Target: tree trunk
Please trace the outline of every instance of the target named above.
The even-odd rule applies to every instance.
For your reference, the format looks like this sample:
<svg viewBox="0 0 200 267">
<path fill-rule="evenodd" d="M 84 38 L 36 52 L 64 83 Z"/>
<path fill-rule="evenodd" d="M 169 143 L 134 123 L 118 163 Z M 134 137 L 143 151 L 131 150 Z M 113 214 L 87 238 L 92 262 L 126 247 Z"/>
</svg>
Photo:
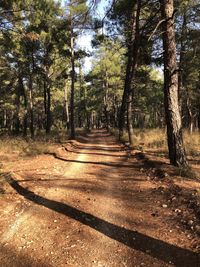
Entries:
<svg viewBox="0 0 200 267">
<path fill-rule="evenodd" d="M 19 116 L 20 108 L 20 98 L 21 94 L 19 93 L 21 92 L 20 88 L 21 90 L 20 85 L 21 87 L 20 83 L 20 79 L 19 77 L 18 82 L 16 89 L 16 94 L 15 103 L 16 109 L 15 107 L 14 123 L 14 133 L 17 135 L 19 135 L 20 131 L 20 120 Z"/>
<path fill-rule="evenodd" d="M 182 132 L 182 125 L 179 107 L 178 94 L 178 77 L 176 55 L 176 45 L 175 38 L 174 21 L 173 17 L 174 15 L 173 0 L 160 0 L 161 6 L 161 12 L 163 21 L 163 37 L 164 59 L 164 90 L 165 110 L 167 129 L 168 146 L 169 152 L 169 158 L 172 165 L 179 166 L 183 166 L 187 165 L 187 159 L 186 161 L 185 151 L 183 143 Z"/>
<path fill-rule="evenodd" d="M 48 84 L 47 89 L 47 110 L 46 125 L 46 133 L 49 134 L 51 130 L 51 126 L 52 122 L 51 117 L 51 95 L 50 84 Z"/>
<path fill-rule="evenodd" d="M 133 7 L 129 16 L 130 24 L 128 28 L 129 28 L 127 39 L 128 55 L 128 60 L 126 68 L 126 73 L 124 89 L 123 97 L 122 102 L 119 119 L 119 138 L 121 138 L 123 134 L 123 130 L 125 125 L 125 120 L 124 120 L 126 108 L 127 106 L 127 120 L 129 139 L 130 144 L 132 147 L 134 143 L 133 136 L 134 131 L 133 130 L 132 108 L 133 102 L 133 96 L 134 92 L 133 79 L 135 78 L 135 74 L 137 65 L 138 58 L 139 42 L 139 23 L 141 3 L 141 0 L 137 0 L 133 6 Z"/>
<path fill-rule="evenodd" d="M 198 120 L 197 118 L 198 122 L 198 129 L 200 132 L 200 104 L 198 107 Z"/>
<path fill-rule="evenodd" d="M 125 90 L 126 86 L 125 87 L 123 93 L 122 102 L 119 114 L 119 140 L 121 140 L 123 136 L 125 125 L 125 116 L 127 105 L 127 91 Z M 128 65 L 127 63 L 127 68 L 128 70 Z M 125 72 L 127 73 L 127 69 Z M 125 75 L 127 78 L 127 74 Z"/>
<path fill-rule="evenodd" d="M 46 79 L 44 79 L 44 107 L 45 117 L 47 113 L 47 94 L 46 83 Z"/>
<path fill-rule="evenodd" d="M 185 45 L 185 40 L 187 37 L 187 22 L 186 11 L 184 11 L 183 18 L 183 20 L 181 32 L 180 51 L 179 67 L 178 80 L 178 90 L 179 96 L 180 98 L 182 94 L 183 84 L 183 71 L 185 63 L 185 54 L 186 50 Z"/>
<path fill-rule="evenodd" d="M 106 126 L 107 131 L 109 131 L 110 125 L 109 113 L 108 104 L 108 90 L 109 86 L 108 82 L 107 71 L 105 73 L 105 80 L 103 82 L 103 88 L 105 92 L 104 99 L 104 112 L 105 116 Z"/>
<path fill-rule="evenodd" d="M 6 128 L 7 128 L 7 111 L 5 108 L 3 111 L 3 127 Z"/>
<path fill-rule="evenodd" d="M 71 28 L 71 90 L 70 107 L 70 127 L 71 131 L 70 136 L 71 139 L 75 139 L 75 126 L 74 109 L 74 102 L 75 84 L 75 65 L 74 48 L 74 40 L 73 31 Z"/>
<path fill-rule="evenodd" d="M 30 108 L 29 106 L 30 110 L 30 128 L 31 138 L 34 138 L 34 118 L 33 103 L 33 87 L 32 78 L 32 74 L 30 74 L 29 81 L 29 98 Z"/>
<path fill-rule="evenodd" d="M 70 121 L 69 116 L 69 111 L 68 96 L 68 90 L 67 83 L 64 89 L 64 104 L 66 119 L 66 125 L 68 131 L 69 129 L 69 125 Z"/>
<path fill-rule="evenodd" d="M 22 95 L 24 99 L 24 109 L 23 124 L 23 136 L 26 137 L 27 135 L 27 127 L 28 113 L 27 98 L 25 88 L 23 82 L 23 80 L 22 77 L 20 81 L 21 85 L 21 89 Z"/>
</svg>

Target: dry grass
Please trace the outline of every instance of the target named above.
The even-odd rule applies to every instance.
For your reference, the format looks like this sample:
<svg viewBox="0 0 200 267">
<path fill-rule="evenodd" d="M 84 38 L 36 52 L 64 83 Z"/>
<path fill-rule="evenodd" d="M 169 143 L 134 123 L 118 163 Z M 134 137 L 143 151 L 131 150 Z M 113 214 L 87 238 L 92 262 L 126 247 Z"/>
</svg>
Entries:
<svg viewBox="0 0 200 267">
<path fill-rule="evenodd" d="M 27 156 L 33 156 L 46 153 L 50 151 L 52 146 L 52 145 L 49 141 L 43 142 L 45 141 L 33 140 L 26 140 L 22 138 L 17 137 L 19 138 L 4 137 L 4 138 L 0 140 L 0 154 L 4 156 L 10 155 Z"/>
<path fill-rule="evenodd" d="M 134 139 L 135 141 L 134 148 L 142 151 L 146 151 L 148 153 L 152 153 L 156 156 L 162 157 L 166 157 L 168 153 L 167 141 L 166 134 L 166 130 L 162 129 L 134 129 L 134 134 L 135 132 Z M 199 168 L 200 152 L 200 132 L 196 131 L 191 134 L 191 133 L 185 130 L 183 134 L 184 143 L 187 155 L 193 165 L 191 167 L 190 165 L 185 167 L 177 168 L 177 175 L 193 179 L 200 179 Z M 123 137 L 122 141 L 128 142 L 128 135 L 126 132 Z M 113 133 L 118 137 L 118 130 L 112 130 Z M 197 161 L 194 168 L 194 161 Z"/>
<path fill-rule="evenodd" d="M 167 153 L 167 146 L 166 131 L 163 129 L 134 129 L 134 133 L 135 133 L 134 137 L 135 143 L 135 148 L 137 148 L 145 150 L 153 149 L 161 151 L 163 151 L 163 153 Z M 200 133 L 197 131 L 193 132 L 192 134 L 187 131 L 184 131 L 183 137 L 187 155 L 192 156 L 199 156 L 200 154 Z M 128 142 L 128 135 L 126 132 L 122 138 L 124 142 Z M 117 136 L 119 135 L 118 134 L 117 130 L 112 130 L 112 134 L 113 133 Z"/>
<path fill-rule="evenodd" d="M 185 131 L 184 134 L 184 141 L 186 149 L 188 155 L 193 156 L 199 156 L 200 154 L 200 132 L 198 131 L 193 132 L 192 134 L 187 131 Z"/>
<path fill-rule="evenodd" d="M 42 132 L 33 140 L 29 137 L 27 138 L 10 136 L 6 135 L 2 135 L 0 138 L 0 156 L 6 157 L 11 155 L 24 156 L 34 156 L 42 154 L 51 153 L 59 146 L 63 143 L 65 143 L 69 138 L 69 133 L 66 132 L 66 130 L 60 130 L 59 132 L 57 131 L 52 131 L 50 135 L 46 135 L 46 133 Z M 81 129 L 77 128 L 76 130 L 76 134 L 79 135 L 79 134 L 83 135 L 86 133 L 86 129 Z"/>
</svg>

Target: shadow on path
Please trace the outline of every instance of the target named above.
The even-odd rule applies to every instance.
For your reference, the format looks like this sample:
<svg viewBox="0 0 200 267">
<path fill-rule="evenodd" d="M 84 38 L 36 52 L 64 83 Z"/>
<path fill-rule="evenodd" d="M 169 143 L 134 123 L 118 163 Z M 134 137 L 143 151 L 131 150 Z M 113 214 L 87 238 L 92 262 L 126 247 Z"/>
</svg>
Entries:
<svg viewBox="0 0 200 267">
<path fill-rule="evenodd" d="M 68 149 L 70 148 L 65 147 L 65 149 L 68 153 L 69 152 L 77 154 L 91 155 L 104 156 L 110 157 L 123 158 L 127 158 L 127 155 L 120 155 L 122 154 L 116 155 L 112 154 L 100 153 L 90 153 L 92 152 L 88 153 L 84 152 L 80 152 L 73 150 Z M 82 150 L 86 148 L 82 147 L 77 149 L 82 149 Z M 121 150 L 120 151 L 121 153 Z"/>
<path fill-rule="evenodd" d="M 178 267 L 196 267 L 200 266 L 200 260 L 199 255 L 189 250 L 178 247 L 135 231 L 130 230 L 123 227 L 118 226 L 108 222 L 89 213 L 82 211 L 63 203 L 56 201 L 47 199 L 32 192 L 23 187 L 15 180 L 9 176 L 8 181 L 13 189 L 21 195 L 27 199 L 37 204 L 62 214 L 92 228 L 101 233 L 112 239 L 122 243 L 127 246 L 131 248 L 142 252 L 167 263 L 171 262 Z"/>
<path fill-rule="evenodd" d="M 131 164 L 127 164 L 123 163 L 124 164 L 117 163 L 107 162 L 99 161 L 101 162 L 95 161 L 87 161 L 73 160 L 67 159 L 63 157 L 58 155 L 55 153 L 48 153 L 46 154 L 54 156 L 57 159 L 63 161 L 73 163 L 79 163 L 86 164 L 101 165 L 110 167 L 125 168 L 134 168 L 136 167 Z M 125 158 L 127 158 L 126 156 Z"/>
</svg>

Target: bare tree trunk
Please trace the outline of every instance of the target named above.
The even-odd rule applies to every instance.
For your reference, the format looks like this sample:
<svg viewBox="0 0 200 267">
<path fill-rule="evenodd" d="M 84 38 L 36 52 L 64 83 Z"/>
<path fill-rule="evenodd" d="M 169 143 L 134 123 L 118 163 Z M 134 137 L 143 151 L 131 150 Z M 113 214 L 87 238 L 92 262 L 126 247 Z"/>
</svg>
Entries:
<svg viewBox="0 0 200 267">
<path fill-rule="evenodd" d="M 70 123 L 69 114 L 69 110 L 68 95 L 68 88 L 66 83 L 64 90 L 64 101 L 65 105 L 64 103 L 66 118 L 66 122 L 67 130 L 69 130 L 69 121 Z"/>
<path fill-rule="evenodd" d="M 74 106 L 74 102 L 75 84 L 75 65 L 74 48 L 74 41 L 73 30 L 71 27 L 71 90 L 70 107 L 70 114 L 71 112 L 70 121 L 70 127 L 71 131 L 70 136 L 71 139 L 75 139 L 75 129 Z"/>
<path fill-rule="evenodd" d="M 123 136 L 125 125 L 125 116 L 127 105 L 127 91 L 124 89 L 123 93 L 122 102 L 119 115 L 119 140 L 121 140 Z M 127 65 L 127 70 L 128 68 L 128 66 L 129 62 Z M 127 71 L 126 72 L 127 74 Z M 127 78 L 127 75 L 126 76 Z"/>
<path fill-rule="evenodd" d="M 14 122 L 14 131 L 16 135 L 18 135 L 20 131 L 20 120 L 19 116 L 20 108 L 20 78 L 19 78 L 17 87 L 16 88 L 16 94 L 15 103 L 16 109 L 15 107 Z"/>
<path fill-rule="evenodd" d="M 181 34 L 180 51 L 179 67 L 178 86 L 179 97 L 181 97 L 181 95 L 183 87 L 183 70 L 185 61 L 185 44 L 185 40 L 187 32 L 187 22 L 186 11 L 184 11 L 183 17 L 183 21 L 182 25 Z"/>
<path fill-rule="evenodd" d="M 34 138 L 34 118 L 33 103 L 33 87 L 32 78 L 32 74 L 30 74 L 29 81 L 29 98 L 30 108 L 29 106 L 30 112 L 30 128 L 31 138 Z"/>
<path fill-rule="evenodd" d="M 200 104 L 198 107 L 198 119 L 197 117 L 198 123 L 197 122 L 198 125 L 198 129 L 200 132 Z"/>
<path fill-rule="evenodd" d="M 44 99 L 44 107 L 45 117 L 47 113 L 47 94 L 46 83 L 46 79 L 44 79 L 44 93 L 43 91 Z"/>
<path fill-rule="evenodd" d="M 5 110 L 7 109 L 3 110 L 3 127 L 6 128 L 7 128 L 7 110 Z"/>
<path fill-rule="evenodd" d="M 27 128 L 28 124 L 27 126 L 28 122 L 27 124 L 28 117 L 28 113 L 27 98 L 25 88 L 24 86 L 22 76 L 20 79 L 20 83 L 22 95 L 24 99 L 24 109 L 23 124 L 23 136 L 26 137 L 27 135 Z"/>
<path fill-rule="evenodd" d="M 52 119 L 51 116 L 51 94 L 50 85 L 48 82 L 47 89 L 47 110 L 46 125 L 46 133 L 49 134 L 51 130 Z"/>
<path fill-rule="evenodd" d="M 120 112 L 119 125 L 119 138 L 121 138 L 123 134 L 123 130 L 125 125 L 125 120 L 124 120 L 126 108 L 127 106 L 127 121 L 129 138 L 129 142 L 132 147 L 134 143 L 133 137 L 134 137 L 132 113 L 133 113 L 132 107 L 133 103 L 133 98 L 134 90 L 133 81 L 135 77 L 135 75 L 137 64 L 138 59 L 139 41 L 139 23 L 141 3 L 141 0 L 137 0 L 133 6 L 132 10 L 131 11 L 129 21 L 130 19 L 129 31 L 127 39 L 128 53 L 128 60 L 126 70 L 126 75 L 122 103 Z"/>
<path fill-rule="evenodd" d="M 104 102 L 104 111 L 106 122 L 106 127 L 107 131 L 109 131 L 110 123 L 109 115 L 108 104 L 108 91 L 109 85 L 108 83 L 107 70 L 105 74 L 105 79 L 103 83 L 104 91 L 105 89 Z"/>
<path fill-rule="evenodd" d="M 160 0 L 161 6 L 161 12 L 163 21 L 163 37 L 164 59 L 164 88 L 165 106 L 165 110 L 167 129 L 168 144 L 169 154 L 169 158 L 172 165 L 179 166 L 183 166 L 187 165 L 187 159 L 186 161 L 185 151 L 183 143 L 182 132 L 182 125 L 179 107 L 178 94 L 178 74 L 177 69 L 176 50 L 176 46 L 174 24 L 174 18 L 173 20 L 174 13 L 173 0 Z"/>
</svg>

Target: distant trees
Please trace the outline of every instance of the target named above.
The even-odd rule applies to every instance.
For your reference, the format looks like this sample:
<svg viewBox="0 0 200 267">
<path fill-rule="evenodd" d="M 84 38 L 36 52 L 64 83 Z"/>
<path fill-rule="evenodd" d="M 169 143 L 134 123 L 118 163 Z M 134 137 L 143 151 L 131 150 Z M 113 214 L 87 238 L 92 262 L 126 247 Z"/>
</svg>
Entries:
<svg viewBox="0 0 200 267">
<path fill-rule="evenodd" d="M 117 41 L 114 41 L 106 37 L 103 42 L 96 49 L 96 58 L 94 59 L 92 71 L 88 75 L 88 80 L 90 83 L 90 90 L 89 88 L 90 99 L 88 99 L 88 106 L 91 106 L 96 112 L 96 116 L 97 124 L 99 124 L 98 121 L 101 121 L 108 130 L 111 127 L 118 127 L 118 117 L 120 109 L 122 92 L 123 84 L 123 67 L 124 63 L 123 54 L 124 50 L 121 46 L 121 43 Z"/>
<path fill-rule="evenodd" d="M 183 122 L 183 126 L 188 129 L 192 132 L 199 127 L 199 123 L 200 119 L 199 114 L 199 101 L 200 97 L 199 82 L 199 52 L 200 54 L 199 43 L 200 40 L 199 35 L 199 23 L 200 5 L 199 1 L 183 1 L 178 4 L 179 8 L 176 16 L 177 32 L 177 49 L 179 57 L 179 92 L 181 103 L 182 116 Z"/>
</svg>

